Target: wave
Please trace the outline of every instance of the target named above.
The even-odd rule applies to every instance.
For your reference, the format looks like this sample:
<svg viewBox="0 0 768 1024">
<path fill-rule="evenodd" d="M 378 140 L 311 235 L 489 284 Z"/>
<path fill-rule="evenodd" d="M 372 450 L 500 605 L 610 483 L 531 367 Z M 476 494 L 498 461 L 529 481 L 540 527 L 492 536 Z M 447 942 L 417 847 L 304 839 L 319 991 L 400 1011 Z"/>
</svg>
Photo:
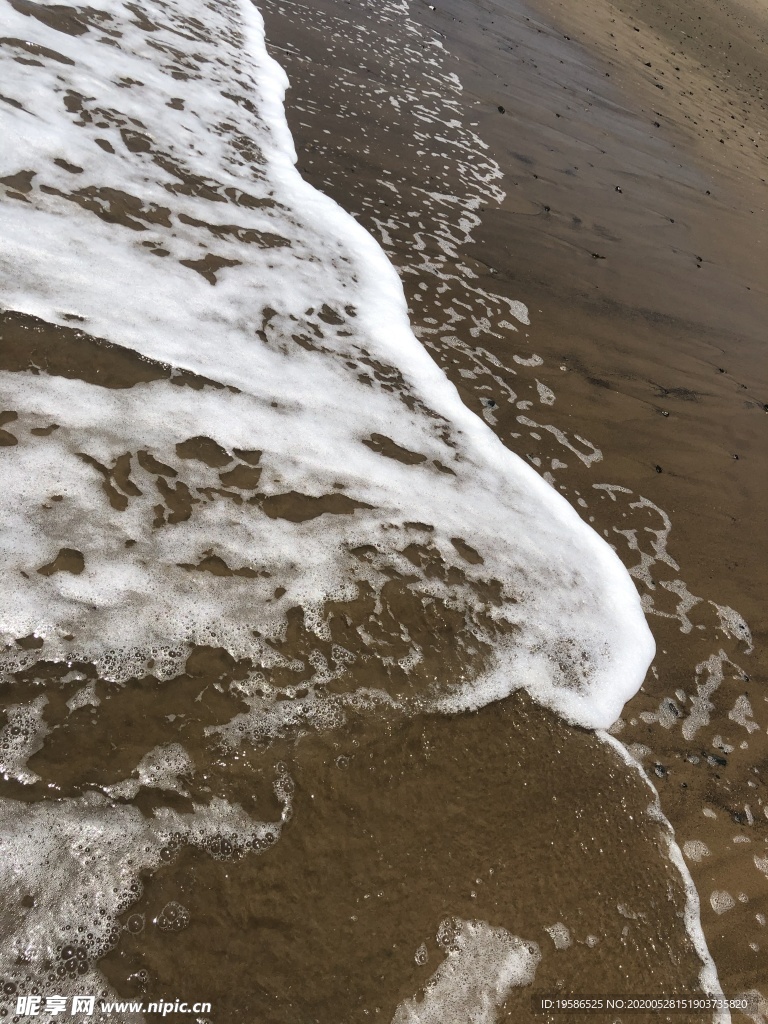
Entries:
<svg viewBox="0 0 768 1024">
<path fill-rule="evenodd" d="M 561 498 L 471 413 L 410 331 L 400 280 L 377 243 L 344 210 L 300 179 L 282 106 L 286 77 L 266 52 L 261 17 L 248 3 L 199 6 L 147 3 L 80 10 L 76 33 L 8 5 L 9 29 L 25 40 L 22 58 L 12 49 L 4 77 L 9 138 L 0 175 L 6 191 L 0 294 L 30 346 L 45 325 L 57 325 L 56 349 L 71 345 L 74 365 L 40 374 L 32 356 L 2 376 L 17 445 L 6 447 L 3 628 L 8 672 L 44 660 L 93 662 L 106 679 L 121 680 L 146 670 L 166 679 L 179 671 L 192 645 L 209 644 L 255 661 L 261 683 L 291 610 L 300 609 L 309 638 L 331 640 L 330 607 L 371 594 L 375 605 L 395 576 L 423 610 L 457 613 L 451 628 L 465 663 L 453 677 L 416 681 L 424 647 L 411 638 L 396 658 L 412 696 L 458 707 L 476 706 L 520 687 L 573 722 L 589 727 L 608 727 L 641 683 L 654 648 L 633 584 L 614 553 Z M 359 626 L 355 642 L 310 679 L 313 691 L 367 652 L 386 661 L 391 645 Z M 110 346 L 133 367 L 122 387 L 103 387 L 96 371 L 76 369 Z M 43 645 L 19 650 L 13 642 L 31 635 Z"/>
</svg>

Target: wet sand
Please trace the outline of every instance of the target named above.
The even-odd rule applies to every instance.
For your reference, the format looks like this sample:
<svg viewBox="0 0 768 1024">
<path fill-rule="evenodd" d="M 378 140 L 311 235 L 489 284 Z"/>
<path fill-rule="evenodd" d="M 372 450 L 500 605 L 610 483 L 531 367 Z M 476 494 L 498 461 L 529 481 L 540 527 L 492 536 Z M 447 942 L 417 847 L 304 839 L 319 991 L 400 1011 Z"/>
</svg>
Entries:
<svg viewBox="0 0 768 1024">
<path fill-rule="evenodd" d="M 435 937 L 445 919 L 482 919 L 541 945 L 543 958 L 536 974 L 535 992 L 635 993 L 640 982 L 643 993 L 696 992 L 699 964 L 677 917 L 682 911 L 678 873 L 658 856 L 659 830 L 647 820 L 648 789 L 637 777 L 628 784 L 622 764 L 588 733 L 574 732 L 519 697 L 470 715 L 385 721 L 374 731 L 366 721 L 352 719 L 342 734 L 312 737 L 269 752 L 285 758 L 296 784 L 293 822 L 271 854 L 216 866 L 201 854 L 187 853 L 147 881 L 143 898 L 131 911 L 146 915 L 146 932 L 126 939 L 101 965 L 118 991 L 155 994 L 179 990 L 213 1002 L 218 1020 L 238 1020 L 242 1014 L 263 1022 L 391 1020 L 399 1002 L 419 992 L 445 955 Z M 149 925 L 169 900 L 179 900 L 190 910 L 190 927 L 170 938 Z M 502 1020 L 547 1019 L 531 1012 L 532 989 L 520 989 L 510 997 Z M 566 947 L 558 951 L 544 929 L 562 923 L 570 934 Z M 248 754 L 236 781 L 246 785 L 259 761 Z M 425 964 L 414 959 L 423 943 L 429 953 Z M 136 975 L 148 969 L 151 980 L 143 987 Z"/>
<path fill-rule="evenodd" d="M 437 233 L 428 231 L 424 257 L 407 219 L 430 221 L 421 189 L 441 168 L 441 153 L 413 154 L 414 123 L 370 87 L 388 72 L 367 57 L 355 89 L 357 53 L 332 26 L 350 7 L 324 0 L 311 6 L 266 3 L 267 38 L 293 83 L 286 106 L 303 176 L 357 216 L 383 243 L 403 275 L 414 327 L 465 398 L 510 447 L 548 476 L 625 558 L 645 599 L 660 650 L 653 670 L 615 731 L 645 765 L 681 844 L 699 839 L 711 852 L 689 865 L 702 899 L 702 924 L 727 995 L 765 986 L 766 933 L 754 915 L 768 913 L 766 881 L 753 858 L 768 856 L 766 802 L 764 552 L 760 527 L 765 507 L 766 362 L 762 348 L 768 309 L 763 239 L 765 188 L 748 136 L 760 131 L 761 59 L 740 34 L 738 92 L 707 94 L 714 69 L 691 66 L 718 36 L 722 14 L 702 15 L 701 37 L 679 49 L 695 96 L 665 107 L 673 90 L 657 90 L 639 55 L 668 71 L 666 37 L 646 38 L 650 7 L 623 14 L 603 7 L 570 10 L 464 3 L 413 6 L 412 16 L 439 35 L 464 88 L 460 103 L 504 173 L 505 201 L 486 208 L 459 256 L 484 289 L 528 304 L 532 324 L 513 335 L 490 315 L 488 332 L 472 333 L 470 320 L 440 330 L 444 307 L 463 294 L 446 262 L 439 278 L 424 271 Z M 343 730 L 232 750 L 213 746 L 206 730 L 227 722 L 245 706 L 232 685 L 250 670 L 221 651 L 199 649 L 170 684 L 147 676 L 117 688 L 95 681 L 99 704 L 70 716 L 65 702 L 95 674 L 87 665 L 70 681 L 57 666 L 25 674 L 3 693 L 7 703 L 33 698 L 45 683 L 52 734 L 28 764 L 41 778 L 33 787 L 5 781 L 2 794 L 33 803 L 52 785 L 69 797 L 123 780 L 155 744 L 182 741 L 200 770 L 185 796 L 143 788 L 134 802 L 148 815 L 161 805 L 184 810 L 213 791 L 271 822 L 281 814 L 271 783 L 275 764 L 285 763 L 295 783 L 293 817 L 272 850 L 183 850 L 145 880 L 143 896 L 124 914 L 120 943 L 97 966 L 121 994 L 210 999 L 215 1021 L 390 1021 L 399 1002 L 419 992 L 446 953 L 435 938 L 444 919 L 482 919 L 540 945 L 543 956 L 533 988 L 513 992 L 502 1019 L 531 1020 L 530 992 L 667 994 L 696 991 L 700 963 L 683 926 L 684 890 L 665 853 L 665 831 L 645 813 L 652 796 L 645 783 L 590 733 L 570 728 L 520 694 L 469 715 L 351 718 Z M 12 317 L 2 326 L 9 369 L 30 367 L 119 387 L 165 377 L 198 390 L 213 383 L 129 357 L 84 337 Z M 408 600 L 407 585 L 393 580 L 390 614 L 433 642 L 423 672 L 450 672 L 467 654 L 451 649 L 452 620 L 430 621 Z M 750 116 L 722 144 L 690 129 L 690 117 L 717 119 L 736 94 Z M 154 926 L 170 900 L 189 909 L 189 925 L 176 933 Z M 710 720 L 697 725 L 694 697 L 723 668 L 724 680 L 709 688 Z M 753 652 L 733 619 L 722 619 L 712 603 L 737 609 L 752 626 Z M 285 654 L 303 654 L 307 630 L 297 620 L 286 636 Z M 362 682 L 393 688 L 391 672 L 368 663 Z M 735 907 L 716 915 L 709 894 L 731 892 Z M 560 949 L 546 930 L 559 923 L 567 927 L 571 944 Z M 302 679 L 286 675 L 286 700 L 301 696 Z M 611 30 L 620 41 L 621 59 L 610 53 Z M 388 170 L 397 188 L 381 185 Z"/>
<path fill-rule="evenodd" d="M 641 692 L 626 710 L 618 735 L 642 756 L 680 841 L 702 840 L 712 853 L 690 866 L 702 898 L 704 930 L 727 993 L 765 986 L 766 933 L 755 916 L 768 912 L 767 881 L 756 865 L 768 839 L 765 781 L 765 547 L 761 539 L 768 487 L 765 463 L 768 383 L 764 344 L 768 314 L 765 159 L 765 15 L 754 4 L 687 9 L 676 4 L 511 5 L 452 2 L 418 6 L 413 15 L 441 37 L 462 83 L 464 107 L 504 172 L 505 202 L 488 210 L 465 255 L 485 285 L 528 304 L 533 322 L 524 342 L 545 359 L 537 377 L 557 394 L 550 425 L 588 439 L 605 457 L 587 467 L 552 436 L 549 455 L 569 462 L 560 487 L 640 575 L 638 546 L 649 554 L 647 593 L 659 614 L 649 616 L 658 643 L 658 659 Z M 300 6 L 265 11 L 273 49 L 293 82 L 287 105 L 302 174 L 351 210 L 379 238 L 382 209 L 398 203 L 376 181 L 409 145 L 408 130 L 385 104 L 363 107 L 360 119 L 380 145 L 367 155 L 336 101 L 322 102 L 332 94 L 339 54 L 325 56 L 315 34 L 302 31 Z M 493 403 L 493 426 L 510 447 L 547 469 L 547 459 L 520 430 L 517 409 L 498 401 L 499 382 L 450 350 L 429 346 L 469 404 L 481 415 Z M 723 651 L 725 682 L 711 694 L 711 721 L 687 739 L 675 719 L 688 713 L 675 691 L 694 696 L 709 674 L 704 664 Z M 752 628 L 755 648 L 724 632 L 712 602 L 739 610 Z M 416 211 L 427 170 L 404 162 L 397 167 L 400 191 Z M 391 217 L 386 223 L 391 258 L 407 267 L 413 240 Z M 506 343 L 467 335 L 463 338 L 476 355 L 480 346 L 517 372 Z M 405 273 L 411 313 L 417 328 L 433 311 Z M 664 533 L 664 520 L 650 506 L 632 507 L 642 496 L 672 519 L 667 549 L 647 543 Z M 739 696 L 748 699 L 757 729 L 729 718 Z M 736 908 L 717 915 L 708 897 L 719 890 L 732 893 Z M 608 482 L 627 489 L 595 498 L 594 484 Z M 675 708 L 660 724 L 659 707 L 671 700 Z M 386 76 L 367 59 L 364 74 Z M 380 197 L 384 207 L 371 213 L 370 196 Z M 615 535 L 623 527 L 636 531 L 634 539 Z M 478 375 L 469 381 L 460 369 L 471 366 Z M 657 557 L 667 551 L 677 567 Z"/>
</svg>

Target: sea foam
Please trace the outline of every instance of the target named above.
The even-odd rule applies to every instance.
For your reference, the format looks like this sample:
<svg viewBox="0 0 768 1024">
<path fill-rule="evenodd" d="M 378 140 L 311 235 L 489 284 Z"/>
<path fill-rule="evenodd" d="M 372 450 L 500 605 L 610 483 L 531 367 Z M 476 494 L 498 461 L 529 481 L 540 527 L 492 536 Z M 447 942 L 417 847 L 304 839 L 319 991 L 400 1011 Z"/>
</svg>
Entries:
<svg viewBox="0 0 768 1024">
<path fill-rule="evenodd" d="M 421 702 L 447 710 L 475 707 L 524 686 L 534 698 L 584 727 L 608 727 L 641 683 L 654 648 L 633 584 L 614 553 L 543 480 L 475 417 L 411 333 L 400 281 L 377 243 L 339 206 L 301 180 L 283 110 L 286 76 L 266 52 L 262 20 L 251 4 L 113 3 L 77 11 L 77 33 L 57 30 L 28 8 L 3 2 L 7 31 L 18 43 L 4 49 L 3 91 L 6 146 L 0 159 L 4 250 L 0 263 L 0 295 L 6 308 L 136 353 L 166 377 L 115 390 L 65 373 L 3 372 L 4 406 L 20 414 L 12 426 L 17 444 L 4 448 L 2 629 L 7 673 L 44 660 L 93 662 L 106 679 L 122 680 L 150 669 L 162 679 L 179 671 L 192 644 L 210 644 L 262 664 L 265 641 L 282 635 L 289 610 L 299 608 L 317 637 L 328 637 L 327 602 L 352 598 L 363 585 L 380 595 L 387 579 L 407 572 L 412 593 L 460 611 L 467 630 L 494 651 L 474 676 L 453 678 L 449 666 Z M 435 575 L 406 556 L 414 522 L 424 526 L 443 573 Z M 20 650 L 15 641 L 32 634 L 43 646 Z M 175 386 L 182 371 L 196 386 Z M 404 666 L 419 662 L 414 644 Z"/>
<path fill-rule="evenodd" d="M 608 727 L 641 684 L 654 648 L 633 583 L 614 553 L 558 494 L 472 414 L 411 332 L 400 280 L 378 244 L 351 216 L 300 178 L 283 110 L 286 76 L 267 53 L 260 14 L 246 1 L 94 3 L 63 16 L 55 5 L 0 1 L 4 26 L 0 107 L 6 144 L 0 155 L 0 302 L 21 331 L 24 358 L 0 373 L 4 418 L 0 623 L 4 644 L 0 668 L 6 678 L 42 663 L 93 663 L 102 679 L 118 683 L 149 673 L 163 682 L 181 672 L 194 645 L 224 648 L 234 659 L 251 659 L 252 671 L 233 685 L 251 710 L 219 732 L 232 742 L 247 735 L 270 739 L 309 720 L 324 728 L 340 724 L 348 701 L 371 714 L 391 704 L 448 712 L 479 706 L 521 688 L 569 720 L 590 728 Z M 117 942 L 117 920 L 140 895 L 140 877 L 189 844 L 220 857 L 269 847 L 290 815 L 290 779 L 278 776 L 281 821 L 263 823 L 216 797 L 185 816 L 163 807 L 147 819 L 127 803 L 143 786 L 180 795 L 196 766 L 182 746 L 148 749 L 132 777 L 79 798 L 29 804 L 1 801 L 3 868 L 0 878 L 12 939 L 2 966 L 11 977 L 22 951 L 31 973 L 54 961 L 67 984 L 101 984 L 90 965 Z M 482 922 L 462 922 L 456 950 L 437 971 L 429 999 L 402 1003 L 398 1020 L 435 1020 L 469 993 L 490 1020 L 513 985 L 531 982 L 540 951 Z M 368 622 L 351 622 L 362 650 L 419 681 L 407 698 L 378 690 L 326 695 L 325 684 L 344 673 L 358 653 L 332 642 L 331 607 L 365 595 L 373 620 L 393 620 L 383 641 Z M 487 652 L 481 663 L 446 659 L 431 679 L 417 676 L 426 650 L 386 596 L 395 579 L 423 606 L 449 609 L 457 640 Z M 25 766 L 46 736 L 44 698 L 12 705 L 0 746 L 5 777 L 32 785 L 38 777 Z M 309 650 L 312 683 L 277 702 L 270 674 L 282 657 L 276 650 L 296 609 L 318 648 Z M 70 701 L 71 710 L 99 703 L 90 684 Z M 512 302 L 509 317 L 528 323 L 526 307 Z M 124 379 L 109 378 L 110 359 L 127 367 Z M 69 940 L 81 929 L 93 936 L 88 947 Z"/>
<path fill-rule="evenodd" d="M 452 920 L 447 923 L 452 933 L 450 943 L 443 945 L 447 956 L 427 982 L 420 996 L 405 1000 L 398 1006 L 391 1024 L 440 1024 L 445 1021 L 467 1021 L 473 1024 L 495 1024 L 500 1011 L 514 988 L 532 985 L 542 955 L 537 944 L 514 936 L 505 930 L 482 921 Z"/>
</svg>

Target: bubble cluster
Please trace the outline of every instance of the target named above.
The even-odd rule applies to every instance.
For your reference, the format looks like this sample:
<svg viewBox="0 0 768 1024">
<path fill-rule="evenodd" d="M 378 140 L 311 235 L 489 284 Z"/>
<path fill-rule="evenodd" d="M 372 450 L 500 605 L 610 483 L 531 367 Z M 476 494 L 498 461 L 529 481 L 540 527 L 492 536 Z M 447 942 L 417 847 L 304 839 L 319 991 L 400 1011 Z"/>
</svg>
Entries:
<svg viewBox="0 0 768 1024">
<path fill-rule="evenodd" d="M 141 876 L 171 860 L 186 846 L 196 847 L 216 860 L 229 861 L 270 848 L 279 838 L 283 823 L 290 815 L 290 784 L 284 772 L 278 772 L 279 798 L 283 804 L 281 821 L 256 822 L 239 807 L 216 797 L 206 805 L 195 805 L 192 814 L 183 814 L 163 806 L 149 819 L 131 804 L 115 805 L 105 797 L 92 792 L 81 798 L 56 802 L 18 805 L 8 800 L 0 802 L 0 899 L 6 909 L 7 939 L 0 954 L 0 972 L 21 990 L 26 983 L 17 966 L 21 957 L 35 979 L 45 976 L 46 964 L 52 964 L 61 991 L 74 991 L 76 983 L 97 992 L 102 986 L 92 965 L 119 942 L 119 918 L 142 896 Z M 161 931 L 179 931 L 189 923 L 189 911 L 173 900 L 162 909 L 155 922 Z M 145 927 L 144 915 L 135 913 L 126 918 L 125 929 L 138 936 Z"/>
<path fill-rule="evenodd" d="M 172 932 L 177 932 L 182 930 L 188 926 L 190 919 L 190 915 L 189 910 L 179 903 L 175 901 L 169 901 L 162 909 L 154 921 L 156 925 L 161 931 Z"/>
<path fill-rule="evenodd" d="M 201 8 L 193 25 L 186 4 L 143 2 L 141 25 L 131 5 L 108 8 L 109 32 L 66 36 L 8 6 L 9 26 L 67 59 L 41 61 L 29 88 L 29 67 L 8 60 L 5 91 L 22 98 L 6 115 L 17 144 L 3 157 L 2 180 L 34 167 L 21 203 L 12 188 L 0 206 L 12 274 L 0 271 L 0 298 L 32 340 L 50 330 L 87 356 L 76 377 L 51 362 L 51 373 L 1 372 L 8 407 L 18 409 L 17 446 L 2 449 L 9 486 L 1 558 L 7 572 L 0 612 L 7 675 L 42 661 L 92 663 L 103 679 L 119 681 L 150 673 L 163 680 L 179 675 L 192 647 L 208 645 L 259 663 L 295 608 L 318 639 L 329 639 L 328 605 L 371 588 L 380 601 L 393 571 L 415 577 L 410 587 L 424 608 L 456 609 L 466 617 L 466 643 L 476 630 L 510 637 L 468 699 L 481 703 L 518 685 L 580 724 L 607 725 L 641 681 L 652 647 L 634 589 L 610 548 L 468 409 L 410 330 L 401 281 L 376 242 L 354 219 L 299 178 L 282 105 L 286 77 L 266 53 L 260 15 L 238 0 Z M 106 387 L 88 365 L 108 345 L 125 369 L 117 387 Z M 413 677 L 423 669 L 424 645 L 404 640 L 393 665 Z M 476 206 L 498 176 L 498 166 L 470 161 Z M 52 123 L 77 180 L 32 127 L 36 117 Z M 478 219 L 472 212 L 441 238 L 447 257 Z M 423 523 L 432 533 L 429 552 L 413 551 L 408 523 Z M 477 558 L 464 559 L 451 541 L 471 535 Z M 185 54 L 184 99 L 178 98 L 177 53 Z M 508 302 L 505 316 L 527 323 L 523 304 Z M 36 631 L 43 644 L 31 649 L 18 642 Z M 328 682 L 329 667 L 315 666 L 316 682 Z M 153 26 L 153 48 L 145 47 L 146 24 Z"/>
<path fill-rule="evenodd" d="M 42 747 L 48 729 L 43 718 L 43 712 L 48 699 L 44 694 L 29 703 L 11 705 L 5 708 L 7 722 L 0 731 L 0 772 L 7 778 L 14 778 L 23 783 L 37 782 L 38 776 L 26 767 L 28 758 Z"/>
<path fill-rule="evenodd" d="M 498 1013 L 514 988 L 532 984 L 541 956 L 539 948 L 535 943 L 518 938 L 502 928 L 492 926 L 484 922 L 452 919 L 440 923 L 438 941 L 446 953 L 446 958 L 428 980 L 422 993 L 399 1004 L 391 1024 L 441 1024 L 445 1021 L 471 1020 L 477 1024 L 494 1024 Z"/>
<path fill-rule="evenodd" d="M 141 787 L 171 791 L 187 795 L 180 781 L 181 777 L 194 775 L 194 764 L 181 744 L 175 743 L 153 748 L 140 761 L 136 770 L 137 779 L 129 779 L 104 787 L 104 792 L 114 798 L 129 799 L 135 796 Z"/>
</svg>

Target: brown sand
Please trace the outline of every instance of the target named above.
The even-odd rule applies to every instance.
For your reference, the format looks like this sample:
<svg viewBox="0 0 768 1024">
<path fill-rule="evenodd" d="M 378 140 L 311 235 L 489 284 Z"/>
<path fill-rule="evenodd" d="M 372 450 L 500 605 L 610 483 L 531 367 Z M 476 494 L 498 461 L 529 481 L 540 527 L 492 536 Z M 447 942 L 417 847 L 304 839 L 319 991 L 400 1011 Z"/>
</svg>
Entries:
<svg viewBox="0 0 768 1024">
<path fill-rule="evenodd" d="M 512 361 L 510 341 L 470 335 L 467 324 L 455 328 L 466 349 L 446 348 L 424 335 L 469 405 L 491 420 L 505 442 L 545 472 L 557 456 L 569 464 L 555 482 L 632 565 L 640 560 L 618 528 L 635 529 L 642 549 L 660 514 L 637 500 L 641 494 L 672 517 L 670 549 L 680 568 L 656 557 L 648 571 L 659 650 L 655 673 L 626 711 L 619 735 L 645 761 L 680 840 L 703 840 L 711 855 L 690 867 L 702 895 L 704 927 L 727 994 L 765 985 L 765 944 L 754 914 L 768 912 L 765 879 L 752 862 L 755 850 L 765 857 L 765 710 L 756 681 L 765 665 L 761 586 L 766 564 L 759 528 L 765 503 L 766 276 L 760 248 L 765 192 L 759 165 L 761 62 L 753 11 L 717 8 L 694 14 L 665 5 L 666 28 L 651 5 L 626 13 L 601 5 L 531 11 L 516 5 L 451 1 L 435 10 L 414 3 L 415 13 L 442 38 L 464 86 L 463 108 L 505 172 L 506 201 L 488 210 L 464 258 L 487 287 L 530 305 L 533 327 L 513 339 L 516 351 L 540 353 L 545 364 L 528 369 Z M 98 683 L 99 709 L 64 717 L 69 690 L 52 667 L 46 721 L 59 727 L 30 761 L 39 786 L 2 785 L 5 795 L 35 801 L 52 781 L 67 796 L 125 778 L 152 745 L 181 740 L 220 794 L 271 820 L 280 813 L 269 784 L 274 762 L 284 760 L 296 782 L 294 817 L 273 851 L 218 861 L 187 851 L 145 881 L 144 896 L 126 915 L 145 914 L 146 927 L 135 939 L 129 932 L 100 966 L 120 993 L 210 999 L 215 1021 L 390 1021 L 398 1001 L 417 992 L 443 957 L 434 935 L 445 917 L 477 918 L 501 925 L 543 947 L 535 991 L 664 994 L 694 990 L 699 964 L 681 924 L 683 893 L 677 873 L 663 855 L 663 833 L 644 814 L 651 794 L 593 735 L 568 728 L 520 695 L 471 715 L 378 722 L 352 720 L 347 730 L 227 757 L 209 746 L 203 727 L 226 722 L 242 707 L 226 684 L 248 670 L 219 651 L 198 650 L 170 685 L 143 678 L 117 690 Z M 267 4 L 267 34 L 292 81 L 288 112 L 304 176 L 352 211 L 377 235 L 382 207 L 424 213 L 418 192 L 430 168 L 407 151 L 413 125 L 361 87 L 356 117 L 379 142 L 368 148 L 334 103 L 345 39 L 335 37 L 333 62 L 301 6 Z M 15 318 L 2 325 L 9 361 L 118 386 L 172 374 L 168 367 L 134 361 L 76 333 L 36 331 L 30 356 L 31 324 Z M 711 721 L 688 742 L 659 706 L 695 691 L 694 668 L 721 649 L 736 663 L 712 698 Z M 558 396 L 545 418 L 492 399 L 504 383 L 533 394 L 538 379 Z M 436 310 L 435 280 L 406 272 L 405 283 L 417 330 Z M 753 626 L 755 652 L 722 632 L 710 601 L 737 608 Z M 151 922 L 170 899 L 190 909 L 190 926 L 177 934 L 157 931 Z M 390 253 L 405 270 L 412 269 L 413 236 L 392 226 Z M 44 668 L 4 693 L 9 702 L 31 698 L 46 679 Z M 712 889 L 748 897 L 720 918 L 709 906 Z M 752 732 L 727 715 L 745 693 L 760 728 Z M 188 808 L 188 798 L 142 792 L 136 801 L 146 814 L 160 802 Z M 507 1020 L 531 1019 L 529 991 L 522 991 L 505 1007 Z M 713 139 L 730 100 L 748 115 Z M 545 928 L 565 923 L 575 942 L 557 951 Z M 599 446 L 604 461 L 584 466 L 550 428 L 584 454 Z M 723 24 L 737 49 L 735 66 L 723 63 Z M 311 11 L 332 18 L 348 5 L 322 0 Z M 390 169 L 400 194 L 393 199 L 378 179 Z M 673 55 L 669 32 L 692 36 Z M 689 609 L 679 579 L 701 600 Z M 421 942 L 429 949 L 425 966 L 413 960 Z M 610 494 L 592 486 L 607 482 L 628 489 Z M 663 91 L 653 85 L 654 69 L 665 71 Z M 299 622 L 286 641 L 301 649 Z M 681 80 L 667 90 L 678 55 Z M 434 657 L 448 663 L 450 655 L 435 641 Z M 387 73 L 368 65 L 365 81 Z"/>
<path fill-rule="evenodd" d="M 766 716 L 760 680 L 765 678 L 765 548 L 762 538 L 768 483 L 765 464 L 768 384 L 764 345 L 768 310 L 768 260 L 764 249 L 767 116 L 761 99 L 766 82 L 765 16 L 756 5 L 592 4 L 543 4 L 535 13 L 519 4 L 448 2 L 417 6 L 417 16 L 442 38 L 465 89 L 465 108 L 505 173 L 502 209 L 489 209 L 469 254 L 484 283 L 528 303 L 532 313 L 529 345 L 545 358 L 542 380 L 555 390 L 554 424 L 588 438 L 605 452 L 605 461 L 588 469 L 570 458 L 566 494 L 586 497 L 596 525 L 614 535 L 616 508 L 594 501 L 594 482 L 618 483 L 667 511 L 674 525 L 668 547 L 681 569 L 652 565 L 655 608 L 675 616 L 686 600 L 664 585 L 682 577 L 697 601 L 690 630 L 683 618 L 650 617 L 660 647 L 655 671 L 626 712 L 622 740 L 642 745 L 679 840 L 701 839 L 712 855 L 690 866 L 702 896 L 704 928 L 727 993 L 765 984 L 765 938 L 755 914 L 768 912 L 768 890 L 752 858 L 765 855 L 768 826 L 765 817 Z M 377 168 L 394 166 L 407 141 L 386 104 L 363 111 L 387 146 L 368 157 L 332 102 L 324 104 L 322 82 L 331 96 L 335 63 L 316 51 L 311 66 L 292 56 L 313 42 L 302 34 L 300 6 L 280 16 L 267 8 L 268 35 L 293 84 L 287 107 L 303 174 L 380 233 L 362 196 L 377 195 Z M 693 669 L 721 649 L 734 661 L 713 700 L 712 722 L 687 741 L 678 729 L 645 720 L 679 689 L 690 695 L 706 676 Z M 725 636 L 708 601 L 737 608 L 753 627 L 754 653 Z M 490 375 L 468 382 L 448 357 L 442 362 L 470 406 L 483 412 L 481 382 L 499 390 Z M 529 454 L 513 409 L 501 404 L 495 429 L 514 450 Z M 759 728 L 748 732 L 728 717 L 738 696 L 747 696 Z M 405 163 L 397 167 L 398 180 L 416 203 L 424 167 Z M 723 916 L 713 913 L 708 896 L 714 889 L 748 897 Z M 628 507 L 626 512 L 638 534 L 660 525 Z M 414 321 L 430 312 L 405 277 Z M 410 238 L 394 234 L 394 260 L 408 261 Z M 509 364 L 506 347 L 484 337 L 483 346 Z M 618 547 L 631 567 L 637 554 Z M 327 127 L 336 145 L 321 145 Z"/>
<path fill-rule="evenodd" d="M 263 1022 L 391 1020 L 398 1002 L 418 992 L 444 956 L 434 938 L 445 918 L 481 919 L 541 944 L 543 959 L 536 976 L 536 992 L 597 991 L 604 993 L 645 993 L 696 992 L 698 962 L 679 925 L 682 908 L 676 871 L 658 857 L 658 833 L 644 815 L 649 791 L 639 779 L 630 782 L 612 754 L 587 733 L 572 731 L 523 699 L 513 699 L 471 715 L 386 722 L 351 721 L 343 734 L 312 738 L 268 752 L 270 757 L 283 756 L 296 782 L 294 820 L 271 854 L 217 866 L 203 855 L 185 854 L 147 881 L 143 898 L 130 912 L 145 914 L 148 924 L 169 900 L 180 900 L 190 911 L 191 925 L 172 939 L 150 927 L 99 964 L 120 992 L 148 992 L 147 999 L 172 990 L 213 1001 L 216 1021 L 250 1019 Z M 505 1021 L 545 1019 L 530 1012 L 531 991 L 515 992 L 506 1008 Z M 574 937 L 571 949 L 556 951 L 544 928 L 562 921 Z M 261 760 L 248 755 L 237 788 L 248 785 Z M 424 942 L 430 959 L 421 967 L 413 957 Z M 152 979 L 143 987 L 135 977 L 144 968 Z M 591 934 L 601 940 L 593 949 L 586 941 Z"/>
</svg>

